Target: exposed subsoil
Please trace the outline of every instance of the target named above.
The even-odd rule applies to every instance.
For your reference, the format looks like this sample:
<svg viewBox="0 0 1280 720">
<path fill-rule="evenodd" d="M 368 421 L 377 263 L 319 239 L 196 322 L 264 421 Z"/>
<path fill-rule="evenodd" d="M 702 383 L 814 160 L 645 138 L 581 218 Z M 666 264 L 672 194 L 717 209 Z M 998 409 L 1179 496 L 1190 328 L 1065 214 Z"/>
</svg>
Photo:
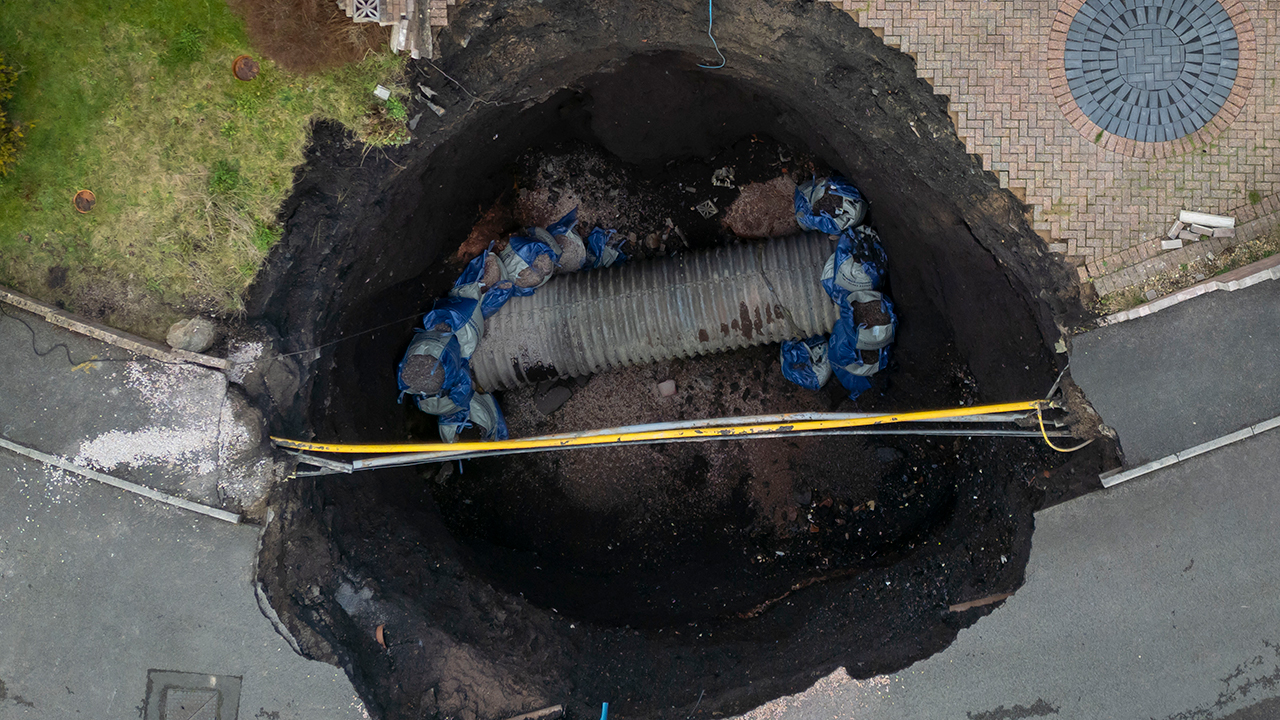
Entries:
<svg viewBox="0 0 1280 720">
<path fill-rule="evenodd" d="M 717 11 L 717 36 L 730 59 L 725 71 L 697 69 L 707 40 L 698 27 L 705 5 L 668 0 L 583 4 L 527 1 L 466 3 L 441 37 L 443 67 L 466 91 L 423 64 L 410 80 L 432 86 L 446 116 L 426 114 L 410 147 L 366 155 L 336 128 L 321 124 L 285 215 L 286 230 L 255 293 L 253 314 L 286 353 L 252 389 L 272 412 L 274 433 L 339 441 L 434 440 L 432 419 L 395 401 L 395 368 L 419 314 L 453 282 L 460 260 L 520 225 L 550 221 L 577 204 L 585 224 L 617 228 L 639 254 L 671 254 L 722 241 L 747 225 L 785 229 L 787 184 L 831 167 L 859 185 L 890 257 L 890 290 L 901 322 L 891 365 L 855 404 L 833 387 L 813 394 L 781 378 L 776 346 L 608 372 L 558 384 L 573 394 L 555 410 L 537 407 L 555 384 L 511 390 L 500 397 L 514 436 L 673 419 L 805 410 L 901 410 L 1035 398 L 1045 394 L 1060 370 L 1051 344 L 1082 312 L 1070 269 L 1053 259 L 1027 224 L 1025 209 L 963 151 L 940 100 L 914 73 L 911 61 L 825 3 L 761 2 Z M 743 711 L 844 665 L 855 678 L 895 670 L 939 650 L 992 606 L 951 614 L 948 606 L 1017 588 L 1029 553 L 1034 509 L 1092 489 L 1098 471 L 1115 462 L 1115 446 L 1105 439 L 1066 457 L 1031 439 L 847 436 L 576 451 L 295 481 L 277 491 L 261 554 L 260 578 L 275 609 L 309 655 L 343 665 L 377 717 L 503 718 L 562 702 L 572 717 L 594 717 L 606 701 L 612 717 L 709 717 Z M 1066 376 L 1076 431 L 1090 435 L 1098 424 Z M 733 168 L 732 188 L 710 183 L 720 169 Z M 656 385 L 675 379 L 677 394 L 661 398 Z M 717 207 L 709 219 L 693 208 L 706 199 Z"/>
</svg>

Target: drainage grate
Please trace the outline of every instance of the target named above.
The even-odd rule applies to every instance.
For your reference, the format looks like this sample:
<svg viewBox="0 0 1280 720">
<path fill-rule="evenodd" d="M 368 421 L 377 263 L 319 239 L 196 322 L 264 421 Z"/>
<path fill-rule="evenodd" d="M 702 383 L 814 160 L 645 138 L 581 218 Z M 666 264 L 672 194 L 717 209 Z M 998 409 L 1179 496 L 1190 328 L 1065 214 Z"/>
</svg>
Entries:
<svg viewBox="0 0 1280 720">
<path fill-rule="evenodd" d="M 237 720 L 242 678 L 237 676 L 215 675 L 169 671 L 152 669 L 148 671 L 148 676 L 145 706 L 145 720 Z"/>
<path fill-rule="evenodd" d="M 1165 142 L 1191 134 L 1211 121 L 1229 97 L 1239 69 L 1239 45 L 1232 19 L 1219 0 L 1086 0 L 1073 18 L 1066 37 L 1064 62 L 1067 84 L 1080 110 L 1100 128 L 1114 135 L 1142 142 Z"/>
</svg>

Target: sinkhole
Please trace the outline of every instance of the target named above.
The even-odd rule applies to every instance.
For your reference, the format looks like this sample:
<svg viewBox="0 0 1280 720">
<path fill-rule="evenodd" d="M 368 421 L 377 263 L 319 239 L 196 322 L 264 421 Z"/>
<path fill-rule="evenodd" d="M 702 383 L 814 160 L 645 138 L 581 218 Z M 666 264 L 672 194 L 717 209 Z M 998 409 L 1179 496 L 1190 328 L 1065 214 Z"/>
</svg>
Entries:
<svg viewBox="0 0 1280 720">
<path fill-rule="evenodd" d="M 539 207 L 549 216 L 567 202 L 593 208 L 597 223 L 631 235 L 640 256 L 671 256 L 734 241 L 719 217 L 705 219 L 693 208 L 707 198 L 727 208 L 745 184 L 835 171 L 859 186 L 890 258 L 888 287 L 900 319 L 892 364 L 854 404 L 834 384 L 815 394 L 782 379 L 776 344 L 616 369 L 557 382 L 569 398 L 551 413 L 538 407 L 550 384 L 525 384 L 498 394 L 514 436 L 655 421 L 812 410 L 890 411 L 1033 399 L 1049 391 L 1065 360 L 1051 346 L 1083 313 L 1071 269 L 1052 256 L 1028 224 L 1027 208 L 964 150 L 941 98 L 915 74 L 913 61 L 826 3 L 758 2 L 717 12 L 715 33 L 728 62 L 714 70 L 700 2 L 632 0 L 595 8 L 555 0 L 465 3 L 441 37 L 442 60 L 412 64 L 408 83 L 431 88 L 443 116 L 415 100 L 415 141 L 400 149 L 366 152 L 335 126 L 320 124 L 285 211 L 286 233 L 256 285 L 250 314 L 285 354 L 252 389 L 271 410 L 274 434 L 345 442 L 434 441 L 434 420 L 396 399 L 395 369 L 418 318 L 455 280 L 470 236 L 503 232 Z M 272 605 L 307 655 L 342 665 L 376 717 L 504 718 L 562 702 L 571 717 L 591 717 L 605 701 L 618 718 L 733 714 L 804 687 L 840 666 L 859 677 L 895 670 L 937 651 L 987 610 L 949 612 L 951 605 L 1017 589 L 1029 551 L 1034 509 L 1084 490 L 1115 451 L 1106 441 L 1064 458 L 1032 439 L 873 435 L 716 442 L 567 451 L 292 480 L 274 491 L 259 575 Z M 709 178 L 721 167 L 735 168 L 735 188 L 713 186 Z M 667 378 L 677 381 L 674 398 L 654 391 Z M 1073 423 L 1088 414 L 1077 394 Z"/>
</svg>

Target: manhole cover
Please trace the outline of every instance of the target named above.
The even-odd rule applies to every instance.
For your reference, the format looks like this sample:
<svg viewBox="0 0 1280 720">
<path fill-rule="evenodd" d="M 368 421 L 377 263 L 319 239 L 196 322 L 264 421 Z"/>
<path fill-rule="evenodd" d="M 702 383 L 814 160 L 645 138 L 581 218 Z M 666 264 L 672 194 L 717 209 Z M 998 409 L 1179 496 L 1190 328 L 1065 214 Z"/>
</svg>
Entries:
<svg viewBox="0 0 1280 720">
<path fill-rule="evenodd" d="M 1167 142 L 1190 134 L 1209 123 L 1229 98 L 1239 70 L 1240 48 L 1232 18 L 1218 0 L 1086 0 L 1074 16 L 1066 35 L 1064 59 L 1065 78 L 1077 105 L 1089 120 L 1108 133 L 1140 142 Z"/>
<path fill-rule="evenodd" d="M 241 688 L 241 678 L 236 676 L 214 675 L 158 670 L 148 670 L 148 679 L 145 706 L 145 720 L 236 720 Z"/>
</svg>

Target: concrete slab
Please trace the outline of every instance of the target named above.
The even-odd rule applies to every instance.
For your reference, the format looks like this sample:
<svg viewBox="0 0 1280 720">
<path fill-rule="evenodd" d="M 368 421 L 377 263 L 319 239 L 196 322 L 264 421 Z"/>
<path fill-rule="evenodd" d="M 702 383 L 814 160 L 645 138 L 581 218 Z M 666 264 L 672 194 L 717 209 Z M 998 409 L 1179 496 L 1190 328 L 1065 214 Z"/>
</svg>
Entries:
<svg viewBox="0 0 1280 720">
<path fill-rule="evenodd" d="M 133 720 L 143 717 L 150 669 L 240 677 L 239 717 L 277 720 L 369 717 L 342 670 L 298 656 L 259 611 L 252 581 L 259 529 L 202 517 L 45 467 L 0 451 L 0 623 L 4 641 L 0 643 L 0 717 L 63 720 L 74 717 Z"/>
<path fill-rule="evenodd" d="M 1231 293 L 1211 292 L 1152 314 L 1075 337 L 1071 359 L 1072 374 L 1105 422 L 1117 431 L 1127 466 L 1137 466 L 1187 449 L 1280 415 L 1280 364 L 1274 360 L 1280 356 L 1280 282 L 1267 281 Z"/>
<path fill-rule="evenodd" d="M 261 434 L 252 410 L 228 389 L 228 378 L 220 371 L 192 364 L 166 363 L 143 357 L 47 323 L 31 313 L 5 306 L 0 317 L 0 383 L 0 436 L 81 465 L 201 503 L 219 507 L 251 506 L 270 482 L 274 468 L 258 447 Z"/>
<path fill-rule="evenodd" d="M 1280 556 L 1273 551 L 1280 538 L 1280 520 L 1274 511 L 1280 496 L 1273 470 L 1280 462 L 1280 433 L 1266 433 L 1161 470 L 1141 481 L 1086 496 L 1039 513 L 1025 586 L 990 615 L 962 632 L 947 650 L 893 675 L 853 681 L 840 670 L 804 693 L 777 701 L 742 716 L 751 720 L 962 718 L 994 720 L 1048 716 L 1061 719 L 1128 718 L 1213 718 L 1237 720 L 1271 717 L 1280 706 Z"/>
</svg>

